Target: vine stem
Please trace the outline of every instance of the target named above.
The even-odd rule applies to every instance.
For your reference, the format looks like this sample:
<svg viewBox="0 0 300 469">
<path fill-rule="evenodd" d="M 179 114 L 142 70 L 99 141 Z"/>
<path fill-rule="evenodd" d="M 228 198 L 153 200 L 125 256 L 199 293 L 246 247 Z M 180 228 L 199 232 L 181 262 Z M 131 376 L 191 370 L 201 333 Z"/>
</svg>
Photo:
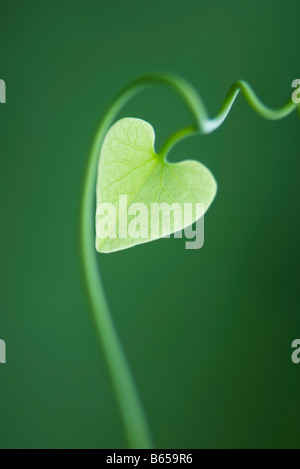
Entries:
<svg viewBox="0 0 300 469">
<path fill-rule="evenodd" d="M 115 99 L 107 109 L 102 118 L 98 127 L 87 164 L 83 185 L 80 215 L 80 246 L 84 277 L 97 331 L 106 360 L 112 384 L 116 397 L 128 442 L 130 448 L 143 449 L 152 448 L 153 444 L 150 432 L 142 405 L 126 358 L 119 340 L 115 326 L 108 307 L 98 267 L 98 260 L 94 240 L 95 195 L 97 167 L 102 143 L 105 136 L 120 110 L 130 98 L 147 87 L 155 83 L 169 86 L 183 99 L 195 120 L 195 124 L 180 130 L 170 137 L 160 151 L 160 155 L 166 156 L 168 152 L 179 140 L 196 133 L 209 133 L 217 129 L 226 118 L 240 90 L 252 108 L 261 115 L 269 119 L 278 119 L 287 115 L 295 109 L 296 105 L 290 101 L 279 110 L 275 111 L 263 105 L 246 82 L 240 81 L 234 84 L 229 91 L 219 112 L 213 120 L 209 118 L 202 100 L 196 91 L 187 81 L 173 74 L 157 73 L 142 77 L 129 84 Z"/>
<path fill-rule="evenodd" d="M 201 106 L 198 106 L 199 112 L 197 116 L 196 125 L 190 126 L 179 130 L 169 137 L 160 151 L 160 155 L 165 157 L 174 145 L 184 138 L 193 134 L 207 134 L 211 133 L 217 129 L 222 125 L 230 111 L 239 93 L 242 93 L 252 109 L 263 118 L 270 120 L 279 120 L 289 115 L 298 107 L 299 113 L 300 115 L 300 105 L 295 103 L 290 99 L 279 109 L 273 109 L 264 105 L 256 95 L 253 90 L 247 82 L 241 80 L 234 83 L 229 90 L 217 115 L 213 119 L 209 118 L 204 105 L 199 95 L 198 98 L 201 102 Z"/>
</svg>

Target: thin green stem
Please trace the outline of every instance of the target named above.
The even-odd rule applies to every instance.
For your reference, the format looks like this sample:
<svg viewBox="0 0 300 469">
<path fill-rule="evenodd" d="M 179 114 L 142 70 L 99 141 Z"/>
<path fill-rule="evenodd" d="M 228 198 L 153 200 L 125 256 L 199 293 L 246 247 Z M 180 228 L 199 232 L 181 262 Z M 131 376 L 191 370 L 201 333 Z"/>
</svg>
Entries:
<svg viewBox="0 0 300 469">
<path fill-rule="evenodd" d="M 143 89 L 155 83 L 168 85 L 184 99 L 195 119 L 199 113 L 201 105 L 193 88 L 181 78 L 165 74 L 153 74 L 134 81 L 121 92 L 109 107 L 102 118 L 95 136 L 88 162 L 83 185 L 83 190 L 81 202 L 80 227 L 80 239 L 81 253 L 84 275 L 98 335 L 105 355 L 112 384 L 118 404 L 128 442 L 131 448 L 151 448 L 153 445 L 144 412 L 125 356 L 121 346 L 106 300 L 98 267 L 98 260 L 94 244 L 94 213 L 96 178 L 97 168 L 101 145 L 106 134 L 120 110 L 130 98 Z"/>
<path fill-rule="evenodd" d="M 162 158 L 166 158 L 167 155 L 170 151 L 175 145 L 177 143 L 185 138 L 194 134 L 198 133 L 198 130 L 196 125 L 192 125 L 179 130 L 172 134 L 164 144 L 159 152 L 159 156 Z"/>
<path fill-rule="evenodd" d="M 207 134 L 211 133 L 217 129 L 222 125 L 230 111 L 239 93 L 242 93 L 252 109 L 262 117 L 269 120 L 278 120 L 290 115 L 297 107 L 300 115 L 300 105 L 295 103 L 290 99 L 279 109 L 273 109 L 264 105 L 247 82 L 243 81 L 236 81 L 229 90 L 225 98 L 217 115 L 213 118 L 209 118 L 203 102 L 199 96 L 197 105 L 198 113 L 195 125 L 184 128 L 177 131 L 172 135 L 168 139 L 164 144 L 159 152 L 160 156 L 165 158 L 173 146 L 181 140 L 189 136 L 197 134 Z"/>
<path fill-rule="evenodd" d="M 240 90 L 252 108 L 259 114 L 268 119 L 279 119 L 287 115 L 298 106 L 290 101 L 279 110 L 273 110 L 262 104 L 248 84 L 242 81 L 235 83 L 228 92 L 217 116 L 213 119 L 209 118 L 202 99 L 191 85 L 180 77 L 164 73 L 158 73 L 145 76 L 136 80 L 126 87 L 116 98 L 108 108 L 100 122 L 92 147 L 88 161 L 84 179 L 81 203 L 80 224 L 80 244 L 83 270 L 88 294 L 94 317 L 97 333 L 101 342 L 123 423 L 130 448 L 152 448 L 153 444 L 147 422 L 127 360 L 121 346 L 106 300 L 98 267 L 98 260 L 94 243 L 95 192 L 97 168 L 102 142 L 107 132 L 121 109 L 131 97 L 152 84 L 161 84 L 169 86 L 184 100 L 194 119 L 195 124 L 180 130 L 170 137 L 163 146 L 159 154 L 164 157 L 177 142 L 186 137 L 198 133 L 209 133 L 215 130 L 222 124 L 229 112 Z"/>
<path fill-rule="evenodd" d="M 273 109 L 264 105 L 260 99 L 256 95 L 248 83 L 244 81 L 237 81 L 229 90 L 219 111 L 215 118 L 211 119 L 204 119 L 203 122 L 204 133 L 210 133 L 220 127 L 226 118 L 231 109 L 232 106 L 240 92 L 242 93 L 252 109 L 262 117 L 269 120 L 278 120 L 287 116 L 295 110 L 300 105 L 293 103 L 291 99 L 279 109 Z"/>
</svg>

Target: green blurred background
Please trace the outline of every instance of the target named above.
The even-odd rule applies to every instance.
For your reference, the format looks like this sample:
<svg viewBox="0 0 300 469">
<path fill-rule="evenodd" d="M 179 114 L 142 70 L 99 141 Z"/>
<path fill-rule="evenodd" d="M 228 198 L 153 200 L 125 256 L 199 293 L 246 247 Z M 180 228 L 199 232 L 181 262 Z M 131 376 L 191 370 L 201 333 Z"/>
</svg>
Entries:
<svg viewBox="0 0 300 469">
<path fill-rule="evenodd" d="M 7 82 L 7 104 L 0 106 L 1 195 L 1 265 L 0 336 L 7 344 L 7 365 L 0 365 L 0 448 L 123 448 L 126 443 L 102 353 L 98 343 L 84 289 L 78 246 L 78 211 L 84 170 L 93 134 L 106 105 L 125 84 L 142 74 L 158 70 L 176 72 L 190 81 L 201 93 L 212 116 L 216 113 L 230 85 L 239 78 L 248 80 L 266 104 L 279 108 L 291 95 L 291 81 L 299 77 L 299 1 L 170 1 L 27 1 L 11 2 L 2 0 L 0 20 L 0 77 Z M 174 161 L 195 157 L 209 167 L 219 183 L 216 200 L 205 217 L 205 246 L 198 251 L 184 250 L 184 239 L 165 239 L 108 255 L 99 255 L 99 263 L 108 300 L 143 401 L 158 448 L 249 448 L 300 447 L 299 429 L 300 415 L 300 365 L 291 363 L 291 340 L 300 337 L 299 302 L 299 219 L 300 123 L 296 113 L 279 122 L 263 121 L 240 97 L 225 124 L 214 135 L 191 138 L 179 144 L 169 156 Z M 150 122 L 157 132 L 157 149 L 172 132 L 192 121 L 180 99 L 167 89 L 154 87 L 130 101 L 120 116 L 140 117 Z"/>
</svg>

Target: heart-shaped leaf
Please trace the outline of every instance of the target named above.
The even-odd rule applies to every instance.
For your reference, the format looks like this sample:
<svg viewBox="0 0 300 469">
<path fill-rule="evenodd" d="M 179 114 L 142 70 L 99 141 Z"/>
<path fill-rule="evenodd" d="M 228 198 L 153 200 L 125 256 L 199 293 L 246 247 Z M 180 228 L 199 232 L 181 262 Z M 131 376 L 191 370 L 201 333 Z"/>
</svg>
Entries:
<svg viewBox="0 0 300 469">
<path fill-rule="evenodd" d="M 189 226 L 203 215 L 213 201 L 217 187 L 214 177 L 208 169 L 197 161 L 189 160 L 178 163 L 169 163 L 154 151 L 155 134 L 151 125 L 143 120 L 134 118 L 124 118 L 115 123 L 109 130 L 104 140 L 101 150 L 98 170 L 97 191 L 96 236 L 96 248 L 98 252 L 107 253 L 127 248 L 172 234 Z"/>
</svg>

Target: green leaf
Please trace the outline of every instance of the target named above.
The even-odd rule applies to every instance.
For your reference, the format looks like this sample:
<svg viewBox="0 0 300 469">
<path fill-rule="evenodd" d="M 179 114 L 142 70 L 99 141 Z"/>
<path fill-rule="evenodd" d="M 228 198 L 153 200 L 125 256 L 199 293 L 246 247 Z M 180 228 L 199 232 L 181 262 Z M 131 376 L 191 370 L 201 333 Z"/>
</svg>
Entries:
<svg viewBox="0 0 300 469">
<path fill-rule="evenodd" d="M 98 170 L 97 189 L 96 234 L 96 248 L 98 252 L 107 253 L 127 248 L 172 234 L 181 230 L 190 225 L 202 216 L 214 199 L 217 187 L 214 177 L 208 169 L 197 161 L 189 160 L 178 163 L 169 163 L 154 151 L 155 134 L 151 125 L 143 120 L 134 118 L 124 118 L 115 123 L 109 130 L 104 140 L 101 150 Z M 162 208 L 171 207 L 169 219 Z M 199 212 L 199 207 L 195 204 L 203 204 L 204 210 Z M 172 207 L 178 209 L 176 217 L 172 211 Z M 188 213 L 185 204 L 190 204 L 191 209 Z M 182 218 L 178 215 L 182 209 Z"/>
</svg>

